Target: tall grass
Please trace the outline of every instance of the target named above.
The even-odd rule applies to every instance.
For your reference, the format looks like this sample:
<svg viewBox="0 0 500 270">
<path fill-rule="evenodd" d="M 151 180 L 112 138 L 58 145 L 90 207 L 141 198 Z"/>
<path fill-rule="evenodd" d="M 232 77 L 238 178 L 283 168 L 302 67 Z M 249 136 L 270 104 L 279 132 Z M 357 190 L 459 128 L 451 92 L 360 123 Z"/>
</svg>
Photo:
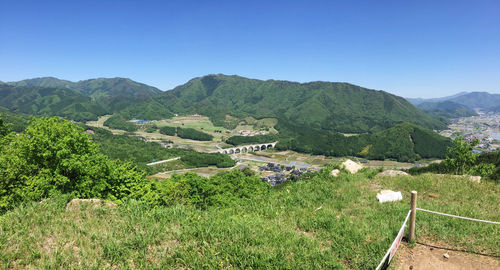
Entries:
<svg viewBox="0 0 500 270">
<path fill-rule="evenodd" d="M 342 174 L 335 179 L 324 172 L 297 182 L 289 182 L 276 187 L 270 192 L 253 199 L 245 199 L 226 207 L 212 207 L 205 210 L 180 205 L 153 208 L 136 201 L 129 201 L 115 208 L 83 206 L 79 211 L 66 211 L 65 204 L 71 198 L 63 196 L 17 208 L 0 217 L 0 264 L 4 269 L 43 268 L 112 269 L 223 269 L 227 268 L 280 269 L 374 269 L 394 238 L 409 208 L 409 196 L 411 189 L 419 192 L 419 207 L 466 216 L 499 221 L 499 186 L 492 183 L 475 184 L 465 179 L 425 174 L 417 177 L 371 178 L 372 172 L 366 171 L 355 175 Z M 483 224 L 437 216 L 418 212 L 417 217 L 417 239 L 437 242 L 470 250 L 500 256 L 498 242 L 500 238 L 498 225 Z M 374 197 L 381 188 L 402 191 L 404 200 L 398 202 L 379 204 Z"/>
</svg>

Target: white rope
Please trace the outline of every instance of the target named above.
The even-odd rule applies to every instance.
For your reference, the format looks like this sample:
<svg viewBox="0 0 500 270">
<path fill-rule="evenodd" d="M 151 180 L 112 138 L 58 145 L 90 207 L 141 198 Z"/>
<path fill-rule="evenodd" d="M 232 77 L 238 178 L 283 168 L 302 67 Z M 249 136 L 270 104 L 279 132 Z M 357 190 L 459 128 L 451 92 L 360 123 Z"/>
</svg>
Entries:
<svg viewBox="0 0 500 270">
<path fill-rule="evenodd" d="M 398 241 L 399 235 L 403 233 L 407 222 L 411 212 L 411 210 L 410 209 L 398 233 L 394 240 L 377 267 L 376 270 L 379 270 L 382 266 L 386 260 L 394 246 L 396 245 Z"/>
<path fill-rule="evenodd" d="M 459 216 L 443 213 L 433 211 L 425 209 L 417 208 L 416 208 L 417 210 L 434 214 L 436 214 L 451 217 L 456 218 L 473 221 L 488 223 L 493 224 L 500 225 L 500 222 L 491 221 L 465 217 Z"/>
</svg>

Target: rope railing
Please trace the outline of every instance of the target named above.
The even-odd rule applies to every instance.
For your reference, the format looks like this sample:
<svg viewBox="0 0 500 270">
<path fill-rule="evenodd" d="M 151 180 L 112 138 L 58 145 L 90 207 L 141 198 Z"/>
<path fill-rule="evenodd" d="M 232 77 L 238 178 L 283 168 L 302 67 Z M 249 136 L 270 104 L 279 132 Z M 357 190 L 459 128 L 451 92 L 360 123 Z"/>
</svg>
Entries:
<svg viewBox="0 0 500 270">
<path fill-rule="evenodd" d="M 417 197 L 417 192 L 412 190 L 411 195 L 411 208 L 408 213 L 396 237 L 382 259 L 376 269 L 377 270 L 381 269 L 384 265 L 387 266 L 389 265 L 397 250 L 400 244 L 408 219 L 410 219 L 410 227 L 408 240 L 411 242 L 415 239 L 415 226 L 416 214 L 417 210 L 420 211 L 444 216 L 466 220 L 485 223 L 491 224 L 500 225 L 500 222 L 495 221 L 483 220 L 479 219 L 460 216 L 444 213 L 429 210 L 416 207 Z"/>
<path fill-rule="evenodd" d="M 438 212 L 420 208 L 416 208 L 416 210 L 434 214 L 450 217 L 456 218 L 473 221 L 486 223 L 500 225 L 500 222 L 484 220 L 472 218 L 459 216 L 455 215 Z"/>
</svg>

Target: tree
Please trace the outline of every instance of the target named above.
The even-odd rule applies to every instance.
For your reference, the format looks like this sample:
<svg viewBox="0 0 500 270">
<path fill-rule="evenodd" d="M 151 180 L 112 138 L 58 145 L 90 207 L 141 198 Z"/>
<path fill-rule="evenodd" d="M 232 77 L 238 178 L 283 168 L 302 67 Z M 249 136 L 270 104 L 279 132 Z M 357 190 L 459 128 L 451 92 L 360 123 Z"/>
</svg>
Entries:
<svg viewBox="0 0 500 270">
<path fill-rule="evenodd" d="M 12 137 L 0 150 L 0 212 L 24 201 L 39 200 L 60 193 L 70 193 L 79 198 L 101 198 L 118 201 L 133 195 L 134 191 L 140 187 L 145 179 L 145 175 L 129 163 L 122 163 L 112 160 L 100 152 L 97 145 L 91 141 L 82 128 L 58 117 L 43 117 L 38 119 L 34 118 L 24 133 Z"/>
<path fill-rule="evenodd" d="M 469 144 L 462 136 L 458 136 L 453 142 L 452 146 L 448 148 L 448 152 L 444 161 L 443 162 L 446 168 L 451 172 L 455 174 L 465 174 L 470 173 L 474 166 L 476 162 L 477 154 L 474 154 L 472 150 L 479 143 L 479 139 L 473 139 Z"/>
<path fill-rule="evenodd" d="M 10 130 L 10 125 L 6 123 L 3 119 L 1 113 L 0 116 L 0 136 L 2 137 L 8 134 Z"/>
</svg>

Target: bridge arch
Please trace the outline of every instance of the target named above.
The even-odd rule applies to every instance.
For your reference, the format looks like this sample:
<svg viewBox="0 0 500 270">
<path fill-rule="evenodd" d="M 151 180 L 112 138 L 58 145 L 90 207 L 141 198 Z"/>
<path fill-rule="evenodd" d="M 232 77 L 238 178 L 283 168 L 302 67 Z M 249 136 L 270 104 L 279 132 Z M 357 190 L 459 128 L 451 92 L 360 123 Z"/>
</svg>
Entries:
<svg viewBox="0 0 500 270">
<path fill-rule="evenodd" d="M 262 145 L 260 146 L 261 150 L 265 150 L 267 148 L 266 145 Z"/>
<path fill-rule="evenodd" d="M 259 147 L 258 145 L 254 147 L 254 151 L 260 151 L 260 149 L 261 151 L 260 146 Z"/>
<path fill-rule="evenodd" d="M 268 143 L 267 148 L 273 148 L 275 147 L 271 144 L 269 144 Z"/>
<path fill-rule="evenodd" d="M 236 148 L 235 151 L 235 153 L 240 153 L 241 152 L 240 148 Z"/>
<path fill-rule="evenodd" d="M 243 147 L 242 149 L 242 153 L 247 153 L 248 151 L 247 147 Z"/>
</svg>

